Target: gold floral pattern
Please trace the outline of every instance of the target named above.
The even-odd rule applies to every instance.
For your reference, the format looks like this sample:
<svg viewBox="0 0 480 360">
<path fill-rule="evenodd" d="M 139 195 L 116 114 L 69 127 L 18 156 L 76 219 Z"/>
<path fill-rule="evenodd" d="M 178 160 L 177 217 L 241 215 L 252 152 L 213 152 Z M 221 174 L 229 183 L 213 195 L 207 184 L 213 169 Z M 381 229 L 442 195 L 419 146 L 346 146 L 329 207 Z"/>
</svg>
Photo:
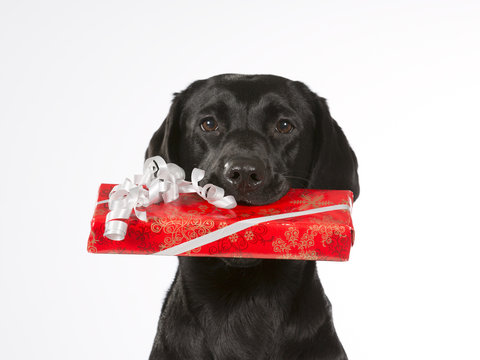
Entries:
<svg viewBox="0 0 480 360">
<path fill-rule="evenodd" d="M 253 240 L 255 235 L 254 235 L 253 231 L 249 230 L 247 230 L 244 235 L 244 238 L 248 241 L 249 241 Z"/>
<path fill-rule="evenodd" d="M 296 226 L 290 227 L 284 232 L 285 239 L 277 238 L 272 242 L 273 251 L 277 253 L 286 253 L 286 255 L 296 248 L 301 258 L 308 260 L 313 260 L 318 258 L 318 254 L 313 248 L 315 245 L 315 239 L 320 236 L 320 243 L 325 247 L 332 243 L 332 237 L 341 238 L 345 238 L 347 235 L 345 226 L 341 226 L 336 224 L 328 224 L 318 225 L 317 224 L 308 226 L 307 230 L 300 236 L 300 232 Z M 289 258 L 291 257 L 286 257 L 282 256 L 282 258 Z"/>
<path fill-rule="evenodd" d="M 273 241 L 272 245 L 274 250 L 274 252 L 290 252 L 291 249 L 296 246 L 298 242 L 299 232 L 297 228 L 295 227 L 289 227 L 285 233 L 285 240 L 281 238 L 277 238 Z"/>
<path fill-rule="evenodd" d="M 193 216 L 167 216 L 160 218 L 154 217 L 151 226 L 151 231 L 155 233 L 163 232 L 166 236 L 164 242 L 166 248 L 182 243 L 184 240 L 187 241 L 204 235 L 212 231 L 215 224 L 213 220 L 207 219 L 203 219 Z"/>
<path fill-rule="evenodd" d="M 289 202 L 294 205 L 298 206 L 298 211 L 306 210 L 314 208 L 324 207 L 330 205 L 334 204 L 330 201 L 325 200 L 325 196 L 322 194 L 314 196 L 310 196 L 306 194 L 301 194 L 299 200 L 293 200 Z"/>
<path fill-rule="evenodd" d="M 267 216 L 281 214 L 281 211 L 278 209 L 270 208 L 266 208 L 268 209 L 259 209 L 257 212 L 258 215 L 261 216 Z"/>
<path fill-rule="evenodd" d="M 193 249 L 186 252 L 185 254 L 189 256 L 193 256 L 191 255 L 196 254 L 200 252 L 201 248 L 201 246 L 198 247 Z"/>
<path fill-rule="evenodd" d="M 308 220 L 312 223 L 319 224 L 319 225 L 326 224 L 344 224 L 344 218 L 342 215 L 341 217 L 332 215 L 329 213 L 321 213 L 314 217 L 313 216 Z M 337 210 L 340 211 L 348 211 L 346 210 Z"/>
<path fill-rule="evenodd" d="M 96 253 L 97 251 L 97 249 L 95 245 L 98 241 L 95 237 L 95 233 L 92 231 L 91 230 L 88 243 L 88 247 L 87 251 L 91 253 Z"/>
<path fill-rule="evenodd" d="M 320 235 L 321 239 L 321 242 L 324 247 L 332 243 L 332 237 L 334 234 L 338 238 L 346 237 L 345 230 L 346 230 L 344 226 L 340 226 L 336 224 L 324 224 L 320 225 L 313 225 L 309 226 L 307 231 L 302 237 L 301 243 L 303 248 L 311 247 L 314 243 L 314 238 Z"/>
<path fill-rule="evenodd" d="M 199 205 L 196 209 L 192 209 L 187 212 L 193 215 L 202 215 L 206 213 L 208 211 L 209 207 L 206 205 Z"/>
</svg>

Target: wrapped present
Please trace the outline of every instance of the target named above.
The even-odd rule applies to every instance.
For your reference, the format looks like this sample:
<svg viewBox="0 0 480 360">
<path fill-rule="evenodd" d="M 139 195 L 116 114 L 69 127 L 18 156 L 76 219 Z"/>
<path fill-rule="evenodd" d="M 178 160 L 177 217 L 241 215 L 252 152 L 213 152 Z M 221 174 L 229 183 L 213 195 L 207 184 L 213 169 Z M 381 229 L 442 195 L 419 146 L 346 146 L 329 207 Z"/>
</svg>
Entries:
<svg viewBox="0 0 480 360">
<path fill-rule="evenodd" d="M 134 183 L 126 182 L 120 185 L 104 184 L 100 186 L 97 203 L 91 225 L 91 230 L 88 242 L 88 251 L 92 253 L 110 253 L 229 257 L 346 261 L 355 237 L 350 213 L 353 200 L 353 192 L 340 190 L 291 189 L 284 197 L 274 203 L 262 206 L 248 206 L 236 205 L 235 201 L 225 196 L 222 190 L 212 185 L 198 186 L 202 173 L 192 174 L 192 183 L 186 183 L 180 170 L 169 181 L 165 180 L 173 174 L 168 172 L 161 177 L 157 160 L 150 173 Z M 156 194 L 150 191 L 156 187 L 160 190 Z M 151 181 L 160 178 L 160 183 L 156 184 Z M 167 183 L 180 185 L 169 188 Z M 162 163 L 160 167 L 166 169 L 168 164 Z M 129 196 L 133 194 L 134 200 Z"/>
</svg>

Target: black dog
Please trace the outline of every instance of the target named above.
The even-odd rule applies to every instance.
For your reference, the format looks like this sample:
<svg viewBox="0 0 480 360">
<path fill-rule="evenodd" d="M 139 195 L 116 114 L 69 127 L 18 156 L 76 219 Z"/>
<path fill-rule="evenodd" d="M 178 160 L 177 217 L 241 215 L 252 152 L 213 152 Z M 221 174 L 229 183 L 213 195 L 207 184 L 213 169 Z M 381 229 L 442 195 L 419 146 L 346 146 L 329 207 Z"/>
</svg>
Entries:
<svg viewBox="0 0 480 360">
<path fill-rule="evenodd" d="M 241 203 L 252 205 L 266 204 L 278 200 L 291 188 L 336 189 L 350 189 L 358 198 L 359 192 L 356 157 L 340 127 L 331 117 L 325 100 L 312 92 L 302 83 L 271 75 L 240 75 L 226 74 L 195 82 L 182 92 L 176 94 L 168 116 L 151 140 L 145 157 L 158 155 L 183 167 L 188 175 L 196 167 L 206 170 L 208 182 L 221 186 Z M 333 325 L 330 303 L 323 290 L 313 261 L 179 257 L 179 268 L 164 303 L 150 359 L 250 359 L 321 359 L 338 360 L 347 358 Z"/>
</svg>

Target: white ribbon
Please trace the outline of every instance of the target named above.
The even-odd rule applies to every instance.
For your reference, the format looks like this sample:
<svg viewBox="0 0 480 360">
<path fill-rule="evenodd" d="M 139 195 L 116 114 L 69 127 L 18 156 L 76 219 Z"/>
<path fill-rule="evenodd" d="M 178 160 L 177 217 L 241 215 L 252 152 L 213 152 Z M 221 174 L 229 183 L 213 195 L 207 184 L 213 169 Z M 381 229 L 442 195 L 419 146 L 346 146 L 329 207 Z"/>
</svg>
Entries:
<svg viewBox="0 0 480 360">
<path fill-rule="evenodd" d="M 145 160 L 143 174 L 134 176 L 134 182 L 127 178 L 123 183 L 115 186 L 110 193 L 108 202 L 110 211 L 107 215 L 104 236 L 112 240 L 124 240 L 128 225 L 124 220 L 128 219 L 133 209 L 137 218 L 142 221 L 147 221 L 146 211 L 142 211 L 136 208 L 145 207 L 162 201 L 167 203 L 178 199 L 180 193 L 191 193 L 196 192 L 204 199 L 216 207 L 228 209 L 234 208 L 237 204 L 233 196 L 224 196 L 224 189 L 209 183 L 203 187 L 197 184 L 204 178 L 205 171 L 195 168 L 192 172 L 192 182 L 185 181 L 185 171 L 177 165 L 172 163 L 166 163 L 162 157 L 155 156 Z"/>
</svg>

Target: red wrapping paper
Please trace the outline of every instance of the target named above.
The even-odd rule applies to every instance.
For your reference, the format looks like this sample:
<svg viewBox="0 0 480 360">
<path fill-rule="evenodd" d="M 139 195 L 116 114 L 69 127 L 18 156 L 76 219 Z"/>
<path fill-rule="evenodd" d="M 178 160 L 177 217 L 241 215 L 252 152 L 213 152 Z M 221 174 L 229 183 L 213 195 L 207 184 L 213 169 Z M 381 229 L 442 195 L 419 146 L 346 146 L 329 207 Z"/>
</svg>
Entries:
<svg viewBox="0 0 480 360">
<path fill-rule="evenodd" d="M 296 212 L 340 204 L 352 205 L 353 195 L 351 191 L 329 190 L 291 189 L 283 198 L 274 203 L 262 206 L 238 206 L 230 210 L 217 208 L 202 199 L 196 194 L 181 194 L 178 200 L 168 203 L 151 204 L 147 209 L 148 222 L 139 221 L 133 213 L 128 220 L 128 229 L 125 239 L 120 241 L 111 240 L 103 236 L 106 216 L 109 211 L 108 203 L 97 203 L 91 225 L 91 230 L 88 242 L 88 252 L 95 253 L 146 254 L 161 254 L 163 250 L 209 233 L 242 220 L 278 214 Z M 203 256 L 226 257 L 347 261 L 354 238 L 354 230 L 349 210 L 335 210 L 326 212 L 261 223 L 210 243 L 182 253 L 178 256 Z M 108 184 L 101 184 L 97 202 L 108 200 L 110 191 L 116 185 Z"/>
</svg>

